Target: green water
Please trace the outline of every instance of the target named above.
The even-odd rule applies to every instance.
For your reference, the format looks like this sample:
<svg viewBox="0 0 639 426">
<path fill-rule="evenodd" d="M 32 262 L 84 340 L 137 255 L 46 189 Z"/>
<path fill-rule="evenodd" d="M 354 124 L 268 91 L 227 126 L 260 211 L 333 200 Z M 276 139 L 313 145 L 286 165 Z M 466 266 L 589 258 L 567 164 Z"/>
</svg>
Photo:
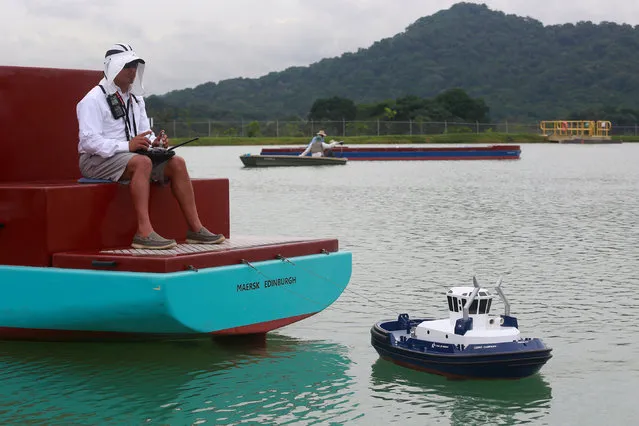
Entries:
<svg viewBox="0 0 639 426">
<path fill-rule="evenodd" d="M 235 343 L 187 342 L 104 344 L 65 344 L 17 343 L 3 344 L 0 360 L 3 382 L 0 415 L 4 423 L 83 424 L 189 424 L 206 419 L 214 424 L 234 424 L 245 421 L 273 421 L 294 422 L 309 416 L 309 411 L 340 413 L 351 380 L 346 373 L 349 363 L 345 348 L 339 345 L 273 336 L 264 343 Z"/>
<path fill-rule="evenodd" d="M 353 275 L 347 290 L 331 307 L 317 315 L 269 334 L 265 341 L 98 344 L 0 342 L 0 424 L 58 424 L 62 425 L 127 424 L 274 424 L 449 425 L 490 424 L 573 425 L 634 424 L 639 415 L 635 394 L 639 388 L 639 277 L 639 197 L 639 144 L 598 146 L 522 145 L 521 161 L 352 162 L 343 167 L 243 169 L 238 155 L 253 151 L 253 147 L 180 147 L 193 177 L 229 177 L 230 183 L 232 235 L 274 235 L 340 238 L 340 248 L 353 252 Z M 525 337 L 540 337 L 553 348 L 553 357 L 538 375 L 519 381 L 456 381 L 399 367 L 380 359 L 370 344 L 369 328 L 375 322 L 407 311 L 411 316 L 438 317 L 447 315 L 445 293 L 451 285 L 470 284 L 473 274 L 488 288 L 504 272 L 504 288 Z"/>
</svg>

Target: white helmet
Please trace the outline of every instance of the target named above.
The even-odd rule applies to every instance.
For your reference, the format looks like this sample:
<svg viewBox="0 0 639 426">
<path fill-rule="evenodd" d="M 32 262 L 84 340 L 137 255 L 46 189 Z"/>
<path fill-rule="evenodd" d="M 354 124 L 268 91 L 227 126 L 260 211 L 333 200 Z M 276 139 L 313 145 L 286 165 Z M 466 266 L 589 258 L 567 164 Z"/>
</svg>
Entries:
<svg viewBox="0 0 639 426">
<path fill-rule="evenodd" d="M 104 78 L 102 84 L 108 94 L 116 93 L 118 87 L 112 82 L 125 65 L 133 62 L 138 62 L 138 67 L 136 77 L 130 88 L 130 93 L 140 96 L 144 95 L 143 77 L 145 65 L 145 61 L 137 55 L 129 44 L 119 43 L 114 45 L 105 53 L 104 66 Z"/>
</svg>

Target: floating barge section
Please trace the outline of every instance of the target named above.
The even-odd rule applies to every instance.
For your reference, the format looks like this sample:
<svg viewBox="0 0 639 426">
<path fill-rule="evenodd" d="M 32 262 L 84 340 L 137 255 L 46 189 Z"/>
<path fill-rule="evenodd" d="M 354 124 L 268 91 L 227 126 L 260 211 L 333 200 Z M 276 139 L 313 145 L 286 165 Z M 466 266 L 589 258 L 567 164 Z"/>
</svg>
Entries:
<svg viewBox="0 0 639 426">
<path fill-rule="evenodd" d="M 493 145 L 491 146 L 467 146 L 461 147 L 457 146 L 443 147 L 403 147 L 399 146 L 387 147 L 360 147 L 344 146 L 333 148 L 332 155 L 337 158 L 346 158 L 350 161 L 411 161 L 434 160 L 507 160 L 520 159 L 521 149 L 519 145 Z M 304 147 L 266 147 L 261 150 L 261 155 L 298 155 L 303 151 Z"/>
<path fill-rule="evenodd" d="M 542 133 L 547 141 L 551 143 L 568 144 L 619 144 L 623 141 L 617 140 L 613 140 L 610 134 L 612 129 L 612 124 L 610 121 L 598 120 L 557 120 L 553 121 L 541 121 L 540 126 Z"/>
<path fill-rule="evenodd" d="M 136 229 L 136 221 L 128 186 L 114 183 L 79 183 L 76 104 L 100 79 L 102 73 L 94 71 L 0 66 L 0 127 L 5 130 L 3 152 L 5 163 L 0 172 L 0 339 L 49 341 L 190 339 L 214 336 L 263 334 L 311 316 L 330 306 L 342 293 L 350 280 L 352 265 L 351 253 L 339 250 L 338 239 L 332 238 L 235 236 L 230 233 L 229 179 L 193 179 L 193 187 L 201 221 L 211 231 L 224 234 L 227 241 L 217 245 L 193 245 L 184 243 L 187 227 L 169 185 L 151 185 L 150 217 L 158 234 L 178 240 L 179 246 L 170 250 L 137 250 L 129 248 Z M 41 143 L 43 134 L 52 135 L 52 141 Z M 56 108 L 50 109 L 50 99 L 56 99 Z"/>
</svg>

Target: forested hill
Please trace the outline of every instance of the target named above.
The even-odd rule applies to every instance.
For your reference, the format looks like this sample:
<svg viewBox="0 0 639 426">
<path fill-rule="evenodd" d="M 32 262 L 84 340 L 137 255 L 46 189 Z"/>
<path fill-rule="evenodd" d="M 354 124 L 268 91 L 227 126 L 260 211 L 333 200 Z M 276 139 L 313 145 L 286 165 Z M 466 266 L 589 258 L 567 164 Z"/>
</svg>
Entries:
<svg viewBox="0 0 639 426">
<path fill-rule="evenodd" d="M 401 33 L 377 42 L 368 48 L 333 58 L 325 59 L 306 67 L 295 67 L 254 79 L 239 78 L 204 84 L 191 89 L 173 91 L 165 95 L 148 97 L 150 114 L 161 119 L 207 118 L 220 120 L 237 119 L 280 119 L 295 116 L 305 118 L 316 99 L 337 96 L 353 100 L 356 104 L 377 102 L 412 95 L 427 99 L 451 88 L 461 88 L 474 98 L 483 98 L 489 108 L 492 120 L 520 120 L 559 119 L 577 111 L 598 110 L 607 107 L 637 109 L 639 102 L 639 27 L 609 23 L 594 24 L 590 22 L 547 26 L 536 20 L 493 11 L 484 5 L 460 3 L 448 9 L 418 20 Z"/>
</svg>

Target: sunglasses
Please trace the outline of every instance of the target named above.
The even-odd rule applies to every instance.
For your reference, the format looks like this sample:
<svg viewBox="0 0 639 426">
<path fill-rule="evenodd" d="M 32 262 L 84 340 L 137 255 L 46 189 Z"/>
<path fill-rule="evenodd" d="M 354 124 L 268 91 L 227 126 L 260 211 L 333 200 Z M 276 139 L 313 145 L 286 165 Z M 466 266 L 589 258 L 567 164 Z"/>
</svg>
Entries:
<svg viewBox="0 0 639 426">
<path fill-rule="evenodd" d="M 138 65 L 138 61 L 135 61 L 125 64 L 123 68 L 127 69 L 136 68 L 137 70 Z"/>
</svg>

